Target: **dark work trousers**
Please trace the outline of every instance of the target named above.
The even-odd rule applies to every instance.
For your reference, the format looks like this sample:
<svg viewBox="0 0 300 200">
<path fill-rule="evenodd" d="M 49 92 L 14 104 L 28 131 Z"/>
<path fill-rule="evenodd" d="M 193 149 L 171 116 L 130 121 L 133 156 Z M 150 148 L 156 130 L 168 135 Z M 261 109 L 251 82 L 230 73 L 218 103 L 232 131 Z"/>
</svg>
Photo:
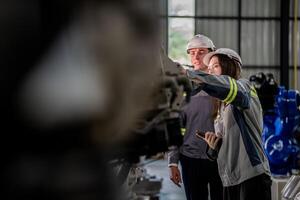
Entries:
<svg viewBox="0 0 300 200">
<path fill-rule="evenodd" d="M 271 180 L 269 176 L 265 174 L 260 175 L 247 180 L 237 185 L 228 187 L 224 187 L 224 200 L 271 200 Z"/>
<path fill-rule="evenodd" d="M 186 194 L 187 200 L 208 200 L 208 186 L 209 184 L 211 200 L 222 200 L 223 191 L 223 187 L 219 176 L 218 169 L 216 161 L 211 161 L 207 159 L 196 159 L 187 157 L 181 154 L 180 157 L 180 161 L 182 168 L 182 176 Z"/>
</svg>

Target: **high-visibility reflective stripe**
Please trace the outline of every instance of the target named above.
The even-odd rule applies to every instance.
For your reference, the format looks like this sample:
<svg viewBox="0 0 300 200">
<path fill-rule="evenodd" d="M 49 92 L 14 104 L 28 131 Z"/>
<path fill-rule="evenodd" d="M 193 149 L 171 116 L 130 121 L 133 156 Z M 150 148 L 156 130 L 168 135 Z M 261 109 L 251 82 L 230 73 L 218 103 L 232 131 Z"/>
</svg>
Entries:
<svg viewBox="0 0 300 200">
<path fill-rule="evenodd" d="M 251 96 L 256 97 L 258 97 L 257 93 L 254 87 L 252 85 L 251 90 L 250 92 Z"/>
<path fill-rule="evenodd" d="M 227 102 L 228 100 L 231 96 L 233 92 L 233 82 L 231 78 L 229 77 L 230 86 L 230 90 L 227 96 L 223 101 L 223 102 Z"/>
<path fill-rule="evenodd" d="M 255 94 L 251 89 L 250 95 L 253 97 L 258 97 L 257 94 Z"/>
<path fill-rule="evenodd" d="M 226 103 L 229 104 L 234 100 L 237 95 L 237 90 L 238 90 L 236 81 L 233 79 L 232 78 L 233 86 L 233 93 L 231 97 Z"/>
<path fill-rule="evenodd" d="M 185 128 L 181 128 L 181 132 L 182 136 L 184 136 L 186 131 L 186 129 Z"/>
<path fill-rule="evenodd" d="M 256 93 L 257 93 L 255 88 L 252 86 L 251 85 L 251 90 Z"/>
</svg>

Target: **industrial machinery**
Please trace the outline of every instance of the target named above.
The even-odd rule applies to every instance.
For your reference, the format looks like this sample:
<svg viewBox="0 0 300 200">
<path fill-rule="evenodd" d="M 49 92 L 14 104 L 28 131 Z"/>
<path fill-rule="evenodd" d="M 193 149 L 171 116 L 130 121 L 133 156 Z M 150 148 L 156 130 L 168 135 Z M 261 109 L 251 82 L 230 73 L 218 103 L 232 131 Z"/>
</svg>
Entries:
<svg viewBox="0 0 300 200">
<path fill-rule="evenodd" d="M 0 50 L 3 54 L 1 61 L 2 70 L 1 86 L 2 96 L 1 100 L 2 142 L 3 162 L 1 184 L 4 186 L 2 196 L 9 199 L 29 199 L 33 200 L 44 199 L 76 200 L 89 199 L 126 199 L 121 186 L 127 178 L 130 170 L 136 167 L 142 154 L 148 156 L 168 150 L 168 146 L 181 144 L 182 138 L 180 130 L 179 115 L 181 104 L 188 100 L 190 89 L 188 80 L 180 74 L 178 66 L 166 57 L 160 56 L 159 25 L 157 2 L 145 0 L 90 0 L 62 1 L 58 0 L 48 1 L 30 0 L 25 3 L 20 0 L 1 2 L 1 7 L 8 11 L 3 13 L 3 19 L 0 23 L 2 29 Z M 135 176 L 132 189 L 136 194 L 143 195 L 159 191 L 159 180 L 152 191 L 141 191 L 141 186 L 152 185 L 154 179 L 143 172 L 141 175 Z M 111 165 L 118 163 L 123 167 L 116 176 L 113 172 Z"/>
<path fill-rule="evenodd" d="M 299 162 L 300 158 L 300 153 L 299 140 L 298 140 L 300 132 L 300 112 L 299 108 L 300 104 L 300 96 L 298 91 L 292 89 L 288 90 L 281 86 L 279 88 L 277 85 L 272 74 L 268 74 L 258 73 L 258 74 L 251 76 L 250 79 L 257 91 L 259 97 L 261 101 L 264 114 L 264 127 L 262 137 L 265 152 L 269 160 L 270 169 L 273 176 L 286 176 L 298 173 L 300 166 Z"/>
<path fill-rule="evenodd" d="M 287 182 L 283 189 L 282 188 L 281 195 L 283 200 L 299 200 L 300 198 L 300 176 L 294 175 L 293 174 Z"/>
<path fill-rule="evenodd" d="M 159 55 L 162 72 L 162 83 L 159 91 L 158 92 L 158 99 L 156 107 L 149 111 L 148 115 L 143 120 L 142 118 L 141 128 L 134 130 L 132 139 L 122 144 L 123 147 L 120 152 L 116 152 L 114 159 L 110 163 L 116 170 L 116 175 L 119 183 L 127 188 L 129 199 L 139 200 L 142 199 L 159 200 L 159 193 L 162 186 L 162 179 L 148 175 L 144 166 L 145 163 L 140 159 L 141 156 L 148 158 L 161 152 L 166 152 L 172 146 L 180 146 L 183 140 L 183 136 L 181 133 L 181 122 L 179 118 L 182 106 L 189 101 L 192 89 L 190 81 L 183 73 L 184 68 L 179 64 L 173 61 L 161 50 Z"/>
</svg>

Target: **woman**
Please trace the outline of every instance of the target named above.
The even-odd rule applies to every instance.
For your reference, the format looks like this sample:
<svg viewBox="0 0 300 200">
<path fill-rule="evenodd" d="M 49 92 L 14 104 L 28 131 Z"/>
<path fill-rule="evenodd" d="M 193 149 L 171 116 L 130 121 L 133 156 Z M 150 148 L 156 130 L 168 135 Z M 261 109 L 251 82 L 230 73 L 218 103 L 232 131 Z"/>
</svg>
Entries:
<svg viewBox="0 0 300 200">
<path fill-rule="evenodd" d="M 224 188 L 223 200 L 252 200 L 254 199 L 271 200 L 271 194 L 270 189 L 271 183 L 269 175 L 269 168 L 267 159 L 263 151 L 261 140 L 261 135 L 263 126 L 262 111 L 260 103 L 255 90 L 250 84 L 248 80 L 240 78 L 242 63 L 240 56 L 233 50 L 226 48 L 222 48 L 210 53 L 205 56 L 203 62 L 209 67 L 209 74 L 198 72 L 187 71 L 188 76 L 202 84 L 202 89 L 210 95 L 216 97 L 215 116 L 215 133 L 210 132 L 206 132 L 203 138 L 208 144 L 210 148 L 207 153 L 212 160 L 217 159 L 218 163 L 219 172 Z M 218 145 L 220 141 L 222 137 L 222 145 Z"/>
</svg>

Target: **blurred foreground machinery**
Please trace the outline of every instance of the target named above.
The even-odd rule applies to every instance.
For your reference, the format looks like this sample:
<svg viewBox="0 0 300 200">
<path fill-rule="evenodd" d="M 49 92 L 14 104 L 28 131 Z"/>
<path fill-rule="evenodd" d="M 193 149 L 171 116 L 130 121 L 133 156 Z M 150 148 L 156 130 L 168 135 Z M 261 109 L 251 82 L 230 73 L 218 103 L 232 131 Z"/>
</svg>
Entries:
<svg viewBox="0 0 300 200">
<path fill-rule="evenodd" d="M 287 176 L 299 173 L 300 165 L 300 149 L 299 145 L 300 127 L 300 96 L 298 91 L 290 89 L 291 90 L 286 90 L 283 86 L 278 87 L 272 74 L 267 74 L 259 73 L 250 77 L 250 81 L 254 84 L 261 102 L 264 114 L 264 127 L 262 137 L 264 148 L 269 161 L 271 172 L 273 176 Z"/>
<path fill-rule="evenodd" d="M 191 83 L 187 77 L 181 73 L 183 69 L 179 64 L 174 62 L 161 51 L 159 56 L 162 66 L 162 79 L 159 92 L 156 98 L 158 98 L 156 107 L 149 111 L 144 119 L 141 119 L 140 128 L 133 131 L 131 139 L 124 142 L 120 151 L 115 154 L 115 159 L 110 161 L 111 166 L 115 168 L 117 177 L 121 184 L 127 188 L 129 199 L 147 199 L 154 200 L 159 199 L 159 193 L 162 186 L 162 179 L 156 178 L 156 176 L 147 174 L 143 163 L 140 159 L 141 156 L 148 158 L 160 152 L 166 152 L 172 146 L 180 146 L 183 141 L 183 136 L 181 133 L 181 128 L 180 114 L 182 106 L 189 102 L 192 89 Z"/>
<path fill-rule="evenodd" d="M 4 190 L 1 197 L 8 199 L 53 200 L 92 200 L 96 199 L 111 200 L 127 199 L 121 186 L 133 164 L 138 163 L 141 155 L 150 156 L 168 149 L 168 145 L 180 145 L 182 140 L 178 121 L 181 104 L 189 97 L 189 83 L 186 78 L 180 76 L 176 64 L 161 55 L 158 26 L 157 1 L 141 0 L 82 0 L 66 1 L 54 0 L 50 1 L 38 0 L 12 0 L 0 2 L 2 17 L 0 24 L 1 39 L 0 50 L 2 56 L 0 60 L 1 70 L 1 101 L 0 105 L 2 126 L 1 152 L 2 166 L 1 184 Z M 126 167 L 116 176 L 111 167 L 112 160 Z M 168 68 L 167 62 L 171 63 L 171 71 Z"/>
</svg>

